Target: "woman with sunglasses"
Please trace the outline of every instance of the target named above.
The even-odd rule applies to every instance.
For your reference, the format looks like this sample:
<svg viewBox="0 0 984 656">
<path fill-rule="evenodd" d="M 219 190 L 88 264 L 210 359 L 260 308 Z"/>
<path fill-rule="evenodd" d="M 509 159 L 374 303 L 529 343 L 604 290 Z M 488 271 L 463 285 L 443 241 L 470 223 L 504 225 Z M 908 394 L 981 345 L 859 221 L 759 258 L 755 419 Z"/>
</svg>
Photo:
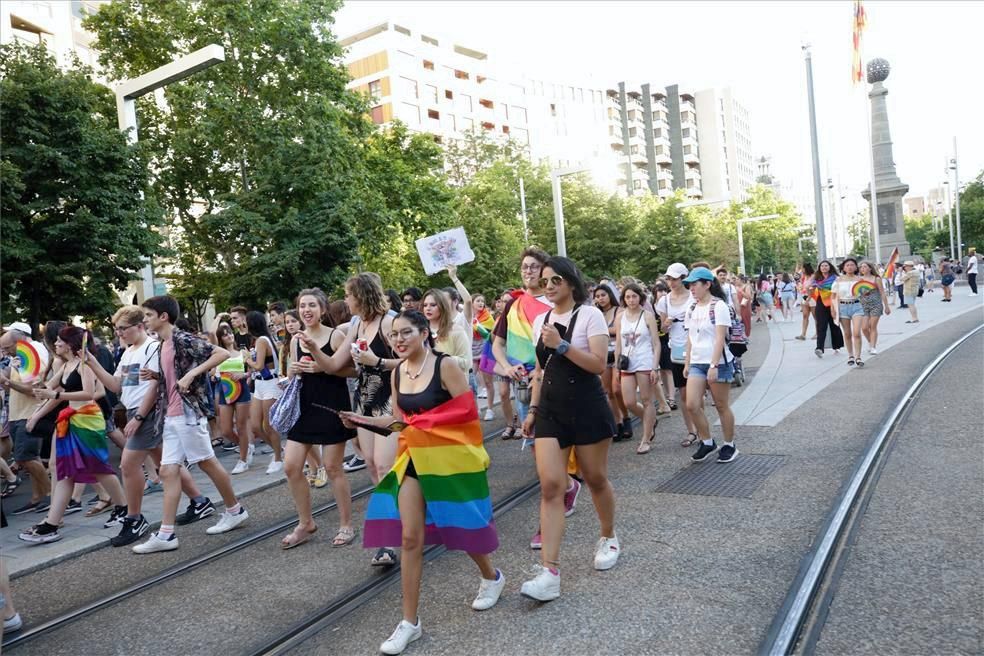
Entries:
<svg viewBox="0 0 984 656">
<path fill-rule="evenodd" d="M 618 560 L 620 548 L 614 527 L 615 496 L 607 475 L 608 453 L 611 439 L 615 433 L 615 423 L 600 378 L 607 368 L 608 329 L 601 311 L 584 303 L 589 299 L 583 279 L 574 262 L 564 257 L 551 257 L 543 266 L 540 287 L 545 289 L 547 298 L 554 306 L 552 310 L 536 318 L 532 328 L 536 347 L 536 364 L 533 379 L 530 412 L 524 424 L 525 433 L 535 435 L 535 456 L 541 488 L 540 519 L 542 541 L 541 568 L 538 576 L 522 584 L 521 594 L 540 601 L 558 599 L 560 592 L 559 553 L 565 525 L 565 494 L 568 484 L 567 467 L 571 450 L 575 451 L 584 481 L 588 485 L 601 525 L 601 534 L 595 550 L 594 567 L 598 570 L 611 569 Z"/>
<path fill-rule="evenodd" d="M 422 634 L 418 611 L 425 545 L 436 544 L 466 552 L 479 569 L 481 579 L 478 593 L 470 606 L 475 610 L 488 610 L 496 604 L 506 583 L 503 574 L 492 565 L 490 554 L 499 547 L 487 478 L 489 459 L 483 445 L 477 406 L 465 373 L 452 357 L 435 351 L 429 320 L 418 311 L 408 310 L 395 318 L 388 339 L 400 361 L 392 376 L 391 392 L 394 414 L 368 418 L 351 413 L 341 413 L 345 424 L 367 426 L 386 432 L 398 419 L 407 425 L 400 427 L 399 450 L 395 463 L 372 495 L 366 513 L 364 546 L 384 548 L 401 546 L 402 621 L 379 649 L 383 654 L 399 654 Z"/>
<path fill-rule="evenodd" d="M 709 386 L 721 424 L 725 442 L 718 456 L 718 463 L 731 463 L 739 453 L 734 443 L 734 417 L 729 405 L 730 386 L 734 378 L 734 358 L 727 350 L 726 337 L 731 326 L 730 310 L 718 281 L 710 270 L 700 267 L 692 270 L 684 282 L 688 283 L 693 299 L 686 316 L 687 343 L 684 369 L 687 380 L 687 404 L 694 419 L 701 444 L 691 458 L 697 462 L 703 461 L 719 449 L 710 434 L 710 428 L 702 403 L 705 392 Z"/>
<path fill-rule="evenodd" d="M 614 293 L 608 282 L 597 286 L 593 295 L 595 305 L 602 313 L 608 327 L 609 339 L 606 371 L 602 375 L 602 382 L 614 416 L 618 433 L 616 437 L 616 441 L 631 439 L 633 433 L 629 416 L 622 397 L 618 370 L 615 365 L 616 337 L 617 329 L 616 322 L 620 315 L 619 304 Z"/>
<path fill-rule="evenodd" d="M 655 316 L 642 306 L 645 295 L 640 286 L 635 283 L 628 283 L 623 287 L 622 296 L 623 311 L 616 327 L 616 347 L 615 356 L 616 366 L 619 371 L 622 394 L 626 407 L 643 421 L 642 437 L 636 453 L 641 455 L 650 452 L 658 423 L 656 408 L 653 402 L 653 387 L 658 385 L 656 367 L 659 357 L 660 347 Z"/>
<path fill-rule="evenodd" d="M 665 276 L 670 292 L 657 301 L 656 310 L 660 316 L 662 325 L 667 326 L 668 338 L 667 342 L 670 353 L 670 369 L 679 400 L 679 406 L 688 434 L 680 443 L 682 447 L 691 447 L 698 439 L 695 423 L 687 404 L 687 380 L 684 369 L 687 340 L 687 332 L 685 326 L 686 315 L 692 301 L 692 296 L 683 281 L 688 274 L 688 268 L 683 263 L 672 263 L 667 269 Z"/>
</svg>

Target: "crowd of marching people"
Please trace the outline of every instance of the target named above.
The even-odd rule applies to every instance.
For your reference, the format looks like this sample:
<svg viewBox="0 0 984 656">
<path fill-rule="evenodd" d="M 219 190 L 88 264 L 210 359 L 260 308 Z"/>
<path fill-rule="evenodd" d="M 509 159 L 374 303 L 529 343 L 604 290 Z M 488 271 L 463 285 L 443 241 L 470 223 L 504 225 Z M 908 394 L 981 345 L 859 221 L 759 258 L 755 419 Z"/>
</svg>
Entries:
<svg viewBox="0 0 984 656">
<path fill-rule="evenodd" d="M 9 435 L 13 469 L 1 458 L 5 499 L 21 484 L 30 486 L 30 498 L 12 515 L 40 514 L 43 518 L 18 536 L 29 543 L 59 541 L 66 514 L 105 515 L 104 527 L 118 531 L 110 543 L 143 554 L 179 549 L 178 528 L 214 515 L 207 534 L 225 533 L 247 523 L 250 515 L 233 490 L 232 477 L 262 467 L 269 476 L 283 473 L 297 513 L 298 525 L 280 540 L 283 550 L 302 546 L 317 532 L 309 489 L 330 486 L 339 511 L 331 547 L 353 545 L 361 533 L 373 566 L 402 565 L 403 618 L 380 651 L 396 655 L 421 634 L 418 606 L 424 546 L 432 543 L 467 552 L 481 575 L 473 609 L 494 607 L 506 582 L 492 561 L 499 540 L 492 514 L 482 422 L 495 420 L 497 406 L 506 425 L 501 438 L 531 446 L 541 490 L 539 526 L 529 545 L 540 552 L 540 567 L 520 593 L 545 603 L 561 595 L 560 553 L 567 517 L 573 514 L 582 485 L 590 490 L 600 527 L 592 564 L 600 572 L 616 566 L 621 549 L 615 523 L 616 496 L 607 472 L 610 444 L 633 439 L 633 417 L 640 425 L 636 454 L 647 455 L 660 432 L 659 417 L 679 410 L 687 432 L 680 442 L 695 462 L 732 463 L 739 455 L 729 401 L 731 387 L 745 380 L 741 360 L 757 323 L 802 321 L 798 339 L 805 342 L 813 318 L 816 356 L 825 356 L 828 333 L 834 353 L 847 349 L 847 365 L 863 367 L 862 337 L 877 355 L 879 317 L 891 312 L 895 293 L 915 324 L 917 299 L 940 283 L 947 303 L 954 280 L 954 264 L 945 259 L 935 272 L 909 261 L 887 271 L 855 258 L 804 264 L 795 272 L 747 277 L 704 262 L 674 263 L 651 285 L 630 277 L 587 281 L 574 261 L 530 246 L 517 261 L 521 287 L 487 295 L 469 292 L 454 266 L 447 267 L 452 287 L 387 291 L 378 274 L 361 272 L 345 282 L 343 298 L 333 300 L 320 288 L 301 289 L 291 303 L 276 301 L 262 309 L 234 306 L 197 331 L 167 295 L 119 308 L 112 318 L 114 340 L 100 340 L 84 327 L 49 320 L 37 342 L 29 325 L 17 321 L 5 327 L 0 341 L 5 435 Z M 354 524 L 348 473 L 365 469 L 375 486 L 362 527 Z M 141 511 L 144 495 L 162 493 L 164 506 L 156 532 Z M 196 467 L 210 479 L 222 501 L 222 513 L 198 487 L 188 468 Z M 229 472 L 214 456 L 217 450 L 238 454 Z M 976 294 L 976 256 L 967 262 L 971 291 Z M 711 435 L 710 408 L 720 422 L 721 444 Z M 110 442 L 121 450 L 118 475 L 111 463 Z M 88 484 L 97 491 L 90 504 L 83 498 Z"/>
</svg>

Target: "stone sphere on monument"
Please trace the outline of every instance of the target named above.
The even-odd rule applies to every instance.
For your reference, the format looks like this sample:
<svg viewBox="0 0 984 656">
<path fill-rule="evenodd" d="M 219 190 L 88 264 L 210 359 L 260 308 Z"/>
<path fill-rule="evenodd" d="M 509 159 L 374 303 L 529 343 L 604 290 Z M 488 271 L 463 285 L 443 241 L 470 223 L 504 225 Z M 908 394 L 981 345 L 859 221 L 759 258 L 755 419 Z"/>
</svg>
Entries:
<svg viewBox="0 0 984 656">
<path fill-rule="evenodd" d="M 871 60 L 867 64 L 867 83 L 872 84 L 885 81 L 887 78 L 891 69 L 888 60 L 881 58 L 876 58 Z"/>
</svg>

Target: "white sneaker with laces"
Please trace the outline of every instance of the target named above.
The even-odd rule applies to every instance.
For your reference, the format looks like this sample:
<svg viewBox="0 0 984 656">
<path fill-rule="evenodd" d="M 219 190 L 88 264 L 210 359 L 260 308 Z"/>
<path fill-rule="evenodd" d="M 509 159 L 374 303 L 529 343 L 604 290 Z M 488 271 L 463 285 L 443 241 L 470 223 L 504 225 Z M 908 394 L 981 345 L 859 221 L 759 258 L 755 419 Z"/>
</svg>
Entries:
<svg viewBox="0 0 984 656">
<path fill-rule="evenodd" d="M 179 545 L 178 538 L 173 533 L 169 540 L 164 540 L 158 537 L 158 533 L 154 532 L 146 542 L 131 547 L 133 552 L 139 554 L 145 554 L 157 552 L 176 550 Z"/>
<path fill-rule="evenodd" d="M 487 390 L 483 389 L 480 389 L 477 395 L 478 400 L 479 399 L 486 399 L 487 397 Z"/>
<path fill-rule="evenodd" d="M 419 639 L 422 635 L 421 624 L 419 618 L 416 625 L 410 623 L 403 619 L 391 635 L 380 647 L 380 652 L 389 655 L 394 656 L 402 653 L 410 643 Z"/>
<path fill-rule="evenodd" d="M 480 588 L 478 594 L 472 603 L 472 609 L 480 611 L 490 609 L 496 604 L 499 599 L 505 583 L 505 579 L 500 570 L 496 569 L 496 574 L 497 578 L 494 580 L 481 579 Z"/>
<path fill-rule="evenodd" d="M 620 554 L 620 545 L 616 535 L 611 537 L 601 537 L 598 542 L 594 560 L 594 566 L 596 570 L 604 571 L 612 568 L 616 564 Z"/>
<path fill-rule="evenodd" d="M 249 519 L 249 515 L 245 508 L 241 507 L 240 512 L 236 514 L 231 514 L 228 512 L 223 512 L 217 523 L 205 530 L 207 534 L 213 535 L 227 532 L 239 526 Z"/>
<path fill-rule="evenodd" d="M 255 446 L 251 443 L 248 448 L 247 455 L 245 462 L 248 467 L 252 465 L 254 460 Z"/>
<path fill-rule="evenodd" d="M 276 474 L 282 472 L 284 469 L 284 465 L 283 461 L 272 460 L 266 470 L 266 475 Z"/>
<path fill-rule="evenodd" d="M 244 473 L 248 470 L 249 466 L 247 462 L 239 460 L 230 473 L 233 475 Z"/>
<path fill-rule="evenodd" d="M 540 572 L 536 577 L 523 583 L 520 591 L 522 595 L 536 600 L 545 602 L 557 599 L 560 595 L 560 577 L 559 572 L 555 573 L 545 567 L 540 566 Z"/>
<path fill-rule="evenodd" d="M 490 421 L 494 420 L 494 413 L 492 409 L 491 408 L 487 408 L 484 414 L 484 420 L 486 421 Z"/>
<path fill-rule="evenodd" d="M 874 355 L 878 354 L 877 348 L 873 348 L 869 349 L 869 355 Z"/>
</svg>

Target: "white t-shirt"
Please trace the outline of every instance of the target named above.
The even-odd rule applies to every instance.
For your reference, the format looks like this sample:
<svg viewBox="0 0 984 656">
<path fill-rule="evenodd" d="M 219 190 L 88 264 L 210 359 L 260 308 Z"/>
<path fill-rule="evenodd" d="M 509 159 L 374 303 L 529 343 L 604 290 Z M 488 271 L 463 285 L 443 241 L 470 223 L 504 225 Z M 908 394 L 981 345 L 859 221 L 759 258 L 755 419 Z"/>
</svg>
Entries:
<svg viewBox="0 0 984 656">
<path fill-rule="evenodd" d="M 690 306 L 694 301 L 693 297 L 688 293 L 683 301 L 678 304 L 671 302 L 670 295 L 668 294 L 659 299 L 656 305 L 656 313 L 666 315 L 669 323 L 668 336 L 668 342 L 671 347 L 685 345 L 687 338 L 687 333 L 684 321 L 688 310 Z"/>
<path fill-rule="evenodd" d="M 607 342 L 609 336 L 607 324 L 601 311 L 595 307 L 582 305 L 578 313 L 573 334 L 568 339 L 572 346 L 586 351 L 589 350 L 589 337 L 604 336 Z M 533 329 L 533 340 L 535 345 L 539 340 L 543 325 L 548 313 L 543 313 L 534 320 Z M 572 312 L 564 313 L 550 312 L 550 323 L 559 323 L 565 327 L 569 325 Z"/>
<path fill-rule="evenodd" d="M 734 285 L 730 283 L 726 283 L 721 286 L 728 304 L 737 310 L 738 306 L 737 299 L 737 291 Z"/>
<path fill-rule="evenodd" d="M 978 274 L 978 261 L 976 255 L 971 255 L 968 259 L 967 267 L 966 272 L 969 274 Z"/>
<path fill-rule="evenodd" d="M 711 304 L 695 306 L 693 311 L 689 313 L 685 323 L 691 345 L 690 364 L 711 364 L 711 360 L 716 336 L 716 326 L 724 326 L 730 329 L 731 321 L 727 304 L 719 299 L 714 299 L 714 325 L 711 324 L 710 313 Z M 731 360 L 727 358 L 727 345 L 725 345 L 724 351 L 718 364 Z"/>
<path fill-rule="evenodd" d="M 115 373 L 117 377 L 121 379 L 122 388 L 120 397 L 122 403 L 126 409 L 138 409 L 153 381 L 142 381 L 139 377 L 139 372 L 142 367 L 156 372 L 160 372 L 159 342 L 148 337 L 139 347 L 128 347 L 124 352 Z"/>
</svg>

